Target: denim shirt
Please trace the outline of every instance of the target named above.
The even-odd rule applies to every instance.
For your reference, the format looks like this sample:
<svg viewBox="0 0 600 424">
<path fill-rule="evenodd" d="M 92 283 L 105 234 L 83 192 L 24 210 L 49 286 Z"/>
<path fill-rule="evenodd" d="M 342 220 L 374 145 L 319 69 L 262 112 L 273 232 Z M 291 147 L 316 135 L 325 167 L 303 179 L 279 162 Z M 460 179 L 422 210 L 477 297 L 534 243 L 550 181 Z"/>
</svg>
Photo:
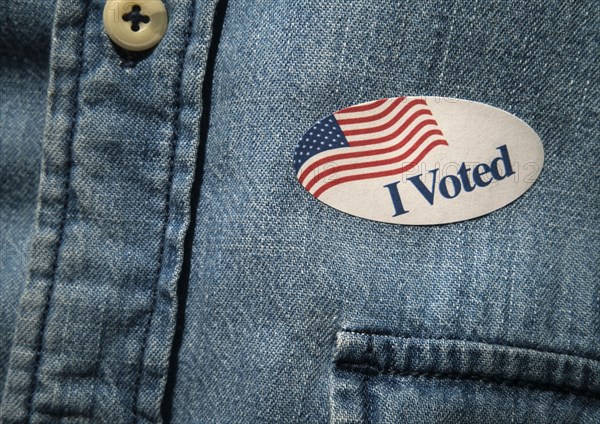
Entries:
<svg viewBox="0 0 600 424">
<path fill-rule="evenodd" d="M 170 22 L 164 38 L 153 51 L 134 55 L 114 47 L 103 28 L 103 0 L 1 1 L 0 23 L 0 166 L 0 374 L 2 423 L 34 423 L 260 423 L 491 423 L 495 422 L 600 423 L 600 177 L 599 102 L 600 12 L 596 1 L 522 0 L 323 1 L 165 0 Z M 506 110 L 527 122 L 542 138 L 546 159 L 540 179 L 521 199 L 478 219 L 440 226 L 402 226 L 373 222 L 344 214 L 313 199 L 296 180 L 291 157 L 298 138 L 319 118 L 356 103 L 401 95 L 431 95 L 475 100 Z"/>
</svg>

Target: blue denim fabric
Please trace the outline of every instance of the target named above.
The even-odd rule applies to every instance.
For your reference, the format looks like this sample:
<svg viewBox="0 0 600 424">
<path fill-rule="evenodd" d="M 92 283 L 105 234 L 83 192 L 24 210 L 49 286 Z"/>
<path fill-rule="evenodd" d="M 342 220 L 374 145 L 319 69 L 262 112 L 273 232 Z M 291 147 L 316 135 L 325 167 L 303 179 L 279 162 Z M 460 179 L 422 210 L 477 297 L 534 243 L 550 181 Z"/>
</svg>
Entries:
<svg viewBox="0 0 600 424">
<path fill-rule="evenodd" d="M 0 388 L 4 385 L 19 300 L 27 273 L 28 245 L 33 232 L 41 156 L 46 99 L 50 36 L 54 6 L 54 1 L 46 1 L 33 4 L 2 0 L 0 4 L 0 240 Z"/>
<path fill-rule="evenodd" d="M 64 417 L 79 422 L 157 421 L 170 351 L 176 303 L 174 286 L 181 267 L 182 243 L 189 217 L 189 193 L 194 171 L 201 103 L 199 95 L 213 14 L 213 2 L 169 2 L 169 30 L 159 46 L 135 67 L 126 67 L 102 29 L 103 0 L 92 1 L 58 1 L 53 29 L 47 112 L 36 228 L 32 243 L 28 278 L 20 303 L 20 316 L 16 326 L 2 402 L 4 422 L 52 422 Z"/>
<path fill-rule="evenodd" d="M 57 0 L 51 39 L 47 104 L 41 94 L 46 86 L 44 49 L 17 48 L 50 37 L 34 2 L 17 2 L 19 25 L 2 20 L 2 80 L 11 82 L 1 100 L 2 192 L 1 344 L 4 387 L 1 408 L 3 422 L 162 422 L 185 423 L 326 422 L 336 423 L 523 422 L 600 422 L 600 253 L 598 247 L 600 176 L 598 172 L 600 15 L 594 1 L 457 1 L 377 2 L 168 0 L 169 29 L 153 53 L 135 58 L 116 51 L 102 29 L 102 0 Z M 432 95 L 470 99 L 502 108 L 525 120 L 543 139 L 547 162 L 539 180 L 521 199 L 489 215 L 462 223 L 432 227 L 403 227 L 371 222 L 340 213 L 312 198 L 295 179 L 291 158 L 298 138 L 314 121 L 347 105 L 398 95 Z M 38 177 L 36 150 L 45 124 Z"/>
<path fill-rule="evenodd" d="M 338 2 L 269 2 L 229 1 L 216 62 L 210 124 L 191 260 L 191 272 L 173 408 L 173 422 L 450 422 L 599 422 L 600 303 L 598 213 L 600 183 L 596 165 L 600 155 L 598 112 L 598 46 L 600 22 L 592 2 L 502 1 Z M 348 216 L 316 201 L 296 181 L 290 160 L 298 139 L 315 121 L 339 109 L 365 101 L 407 94 L 466 98 L 502 108 L 527 121 L 540 135 L 546 151 L 546 164 L 539 181 L 522 199 L 492 214 L 472 221 L 436 227 L 408 227 L 384 225 Z M 404 349 L 404 366 L 367 368 L 371 361 L 343 341 L 347 331 L 366 333 L 397 351 L 413 338 L 417 341 Z M 444 340 L 434 356 L 424 355 L 438 339 Z M 354 364 L 342 368 L 335 358 Z M 468 351 L 462 341 L 474 343 Z"/>
</svg>

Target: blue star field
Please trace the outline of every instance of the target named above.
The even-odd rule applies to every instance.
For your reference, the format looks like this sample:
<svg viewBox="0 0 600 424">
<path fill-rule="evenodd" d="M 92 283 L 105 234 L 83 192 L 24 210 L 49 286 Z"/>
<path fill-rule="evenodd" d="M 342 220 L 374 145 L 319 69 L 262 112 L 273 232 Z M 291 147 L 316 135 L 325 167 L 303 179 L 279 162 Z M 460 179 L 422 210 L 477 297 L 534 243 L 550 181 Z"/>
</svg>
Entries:
<svg viewBox="0 0 600 424">
<path fill-rule="evenodd" d="M 336 120 L 334 115 L 330 115 L 313 125 L 303 136 L 299 141 L 294 154 L 294 167 L 297 174 L 304 163 L 312 157 L 323 152 L 334 149 L 344 147 L 350 147 Z"/>
</svg>

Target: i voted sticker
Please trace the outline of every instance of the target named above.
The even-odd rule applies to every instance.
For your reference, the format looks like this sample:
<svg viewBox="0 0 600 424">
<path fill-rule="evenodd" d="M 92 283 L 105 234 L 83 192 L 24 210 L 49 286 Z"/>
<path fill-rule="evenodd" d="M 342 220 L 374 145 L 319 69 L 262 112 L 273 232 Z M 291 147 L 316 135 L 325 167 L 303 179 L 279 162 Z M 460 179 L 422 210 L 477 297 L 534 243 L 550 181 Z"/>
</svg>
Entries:
<svg viewBox="0 0 600 424">
<path fill-rule="evenodd" d="M 542 143 L 535 131 L 519 118 L 492 106 L 466 100 L 435 97 L 398 97 L 373 101 L 345 108 L 322 119 L 310 128 L 299 141 L 294 154 L 294 166 L 298 180 L 307 191 L 320 201 L 348 214 L 381 222 L 408 225 L 431 225 L 457 222 L 482 216 L 508 205 L 526 192 L 537 179 L 543 166 L 544 156 Z"/>
</svg>

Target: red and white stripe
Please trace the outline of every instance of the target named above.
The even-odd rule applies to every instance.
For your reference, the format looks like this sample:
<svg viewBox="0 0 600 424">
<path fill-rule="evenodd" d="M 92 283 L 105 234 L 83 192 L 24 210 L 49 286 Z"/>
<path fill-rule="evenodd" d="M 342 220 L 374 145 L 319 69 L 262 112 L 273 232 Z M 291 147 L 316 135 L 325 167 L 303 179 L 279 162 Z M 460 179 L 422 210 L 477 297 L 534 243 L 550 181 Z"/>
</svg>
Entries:
<svg viewBox="0 0 600 424">
<path fill-rule="evenodd" d="M 401 174 L 419 164 L 431 150 L 438 146 L 448 144 L 424 100 L 401 97 L 374 101 L 350 107 L 335 113 L 335 117 L 350 146 L 343 148 L 333 149 L 314 156 L 305 162 L 298 172 L 298 177 L 303 186 L 317 198 L 325 191 L 337 185 L 347 182 Z"/>
</svg>

